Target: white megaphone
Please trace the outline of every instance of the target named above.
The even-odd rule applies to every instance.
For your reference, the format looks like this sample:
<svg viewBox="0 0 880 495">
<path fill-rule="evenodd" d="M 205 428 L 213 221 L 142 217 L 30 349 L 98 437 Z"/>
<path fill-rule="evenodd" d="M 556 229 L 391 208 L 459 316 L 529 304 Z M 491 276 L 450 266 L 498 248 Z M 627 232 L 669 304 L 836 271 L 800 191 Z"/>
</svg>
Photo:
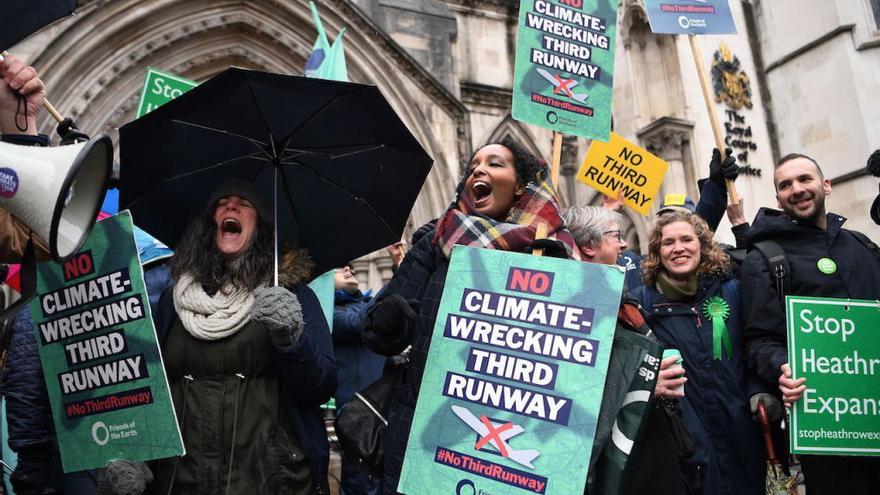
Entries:
<svg viewBox="0 0 880 495">
<path fill-rule="evenodd" d="M 104 197 L 106 185 L 112 169 L 113 144 L 108 136 L 101 134 L 87 142 L 55 147 L 34 147 L 0 143 L 0 208 L 4 208 L 25 224 L 38 236 L 49 245 L 51 255 L 58 260 L 63 260 L 76 253 L 89 235 Z"/>
</svg>

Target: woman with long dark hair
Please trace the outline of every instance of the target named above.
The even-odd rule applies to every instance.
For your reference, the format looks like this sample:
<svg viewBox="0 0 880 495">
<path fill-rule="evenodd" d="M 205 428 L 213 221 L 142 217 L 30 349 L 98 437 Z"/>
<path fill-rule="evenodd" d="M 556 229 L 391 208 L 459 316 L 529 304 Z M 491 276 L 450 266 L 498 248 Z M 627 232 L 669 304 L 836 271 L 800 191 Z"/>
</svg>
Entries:
<svg viewBox="0 0 880 495">
<path fill-rule="evenodd" d="M 173 287 L 162 295 L 155 324 L 187 455 L 158 462 L 153 493 L 210 494 L 301 494 L 326 493 L 329 451 L 319 406 L 331 397 L 337 382 L 329 331 L 316 297 L 306 285 L 312 265 L 305 251 L 288 250 L 280 263 L 279 286 L 271 286 L 274 268 L 272 213 L 251 183 L 239 180 L 226 181 L 214 191 L 203 216 L 192 223 L 172 260 Z"/>
<path fill-rule="evenodd" d="M 537 225 L 546 224 L 556 254 L 568 257 L 577 255 L 577 249 L 568 231 L 564 229 L 555 193 L 548 180 L 546 165 L 510 139 L 480 147 L 474 154 L 458 186 L 455 200 L 440 218 L 432 235 L 425 235 L 413 247 L 369 314 L 364 329 L 365 343 L 376 352 L 391 357 L 412 345 L 405 383 L 393 392 L 386 443 L 386 454 L 384 462 L 384 493 L 396 493 L 411 424 L 452 249 L 456 245 L 462 245 L 527 253 L 535 243 Z"/>
</svg>

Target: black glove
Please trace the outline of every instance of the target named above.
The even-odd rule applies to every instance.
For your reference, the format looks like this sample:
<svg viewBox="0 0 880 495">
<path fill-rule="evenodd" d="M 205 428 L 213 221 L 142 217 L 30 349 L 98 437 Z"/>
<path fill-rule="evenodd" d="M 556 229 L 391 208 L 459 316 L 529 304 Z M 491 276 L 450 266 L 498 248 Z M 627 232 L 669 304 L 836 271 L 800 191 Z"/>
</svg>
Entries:
<svg viewBox="0 0 880 495">
<path fill-rule="evenodd" d="M 547 238 L 543 238 L 534 240 L 529 251 L 530 252 L 534 249 L 544 249 L 543 256 L 548 257 L 559 258 L 566 259 L 570 257 L 570 252 L 566 248 L 565 244 L 558 240 Z"/>
<path fill-rule="evenodd" d="M 398 294 L 391 294 L 375 307 L 370 313 L 370 326 L 377 332 L 384 334 L 393 334 L 408 327 L 413 328 L 418 315 L 417 312 L 419 303 L 415 300 L 408 301 L 404 299 Z"/>
<path fill-rule="evenodd" d="M 259 287 L 254 290 L 254 303 L 251 310 L 253 319 L 259 321 L 265 325 L 274 344 L 280 347 L 287 347 L 293 345 L 301 334 L 304 327 L 304 320 L 300 303 L 295 295 L 283 287 L 275 286 L 271 287 Z"/>
<path fill-rule="evenodd" d="M 56 482 L 51 481 L 54 475 L 60 474 L 60 470 L 54 473 L 50 447 L 41 444 L 32 446 L 23 447 L 18 454 L 18 462 L 15 469 L 10 478 L 13 489 L 17 494 L 26 495 L 41 495 Z"/>
<path fill-rule="evenodd" d="M 876 177 L 880 177 L 880 149 L 873 152 L 868 159 L 866 165 L 867 171 L 872 175 Z"/>
<path fill-rule="evenodd" d="M 739 174 L 739 168 L 730 148 L 726 149 L 727 158 L 721 161 L 720 153 L 718 149 L 713 149 L 712 158 L 710 162 L 710 180 L 721 188 L 726 190 L 726 185 L 725 180 L 735 180 Z"/>
<path fill-rule="evenodd" d="M 783 411 L 783 406 L 780 400 L 775 396 L 769 393 L 763 392 L 751 395 L 750 402 L 750 408 L 753 415 L 753 419 L 759 421 L 757 410 L 758 402 L 763 401 L 768 418 L 771 423 L 777 421 L 782 417 Z"/>
</svg>

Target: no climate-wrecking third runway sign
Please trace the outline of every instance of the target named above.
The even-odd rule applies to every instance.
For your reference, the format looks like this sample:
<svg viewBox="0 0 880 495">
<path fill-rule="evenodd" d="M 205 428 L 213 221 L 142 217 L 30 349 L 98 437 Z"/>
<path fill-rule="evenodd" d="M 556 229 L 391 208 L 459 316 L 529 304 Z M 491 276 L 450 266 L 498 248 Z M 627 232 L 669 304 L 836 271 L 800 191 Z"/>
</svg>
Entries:
<svg viewBox="0 0 880 495">
<path fill-rule="evenodd" d="M 560 133 L 607 141 L 610 133 L 617 4 L 617 0 L 522 0 L 520 5 L 513 93 L 512 115 L 517 120 L 547 128 Z"/>
</svg>

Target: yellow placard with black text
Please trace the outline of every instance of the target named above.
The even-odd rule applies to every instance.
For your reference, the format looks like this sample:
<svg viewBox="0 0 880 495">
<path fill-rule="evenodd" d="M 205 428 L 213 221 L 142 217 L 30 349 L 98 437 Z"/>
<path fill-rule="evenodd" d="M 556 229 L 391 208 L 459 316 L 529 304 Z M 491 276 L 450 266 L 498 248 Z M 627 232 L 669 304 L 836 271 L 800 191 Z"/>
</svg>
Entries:
<svg viewBox="0 0 880 495">
<path fill-rule="evenodd" d="M 666 162 L 625 139 L 613 131 L 608 142 L 593 141 L 577 175 L 578 180 L 611 197 L 616 197 L 619 191 L 625 204 L 643 215 L 647 215 L 656 197 L 668 166 Z"/>
</svg>

